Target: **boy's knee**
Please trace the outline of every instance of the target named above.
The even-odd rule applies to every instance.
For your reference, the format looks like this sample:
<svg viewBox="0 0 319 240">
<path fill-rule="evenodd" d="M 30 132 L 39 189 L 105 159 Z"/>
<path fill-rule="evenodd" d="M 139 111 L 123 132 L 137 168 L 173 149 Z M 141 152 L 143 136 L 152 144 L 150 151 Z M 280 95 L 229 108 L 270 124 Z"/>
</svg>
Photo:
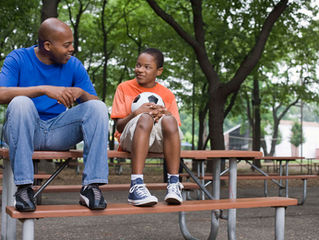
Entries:
<svg viewBox="0 0 319 240">
<path fill-rule="evenodd" d="M 164 131 L 172 133 L 176 133 L 174 132 L 178 133 L 178 125 L 176 120 L 173 116 L 169 115 L 165 115 L 167 116 L 163 116 L 161 120 L 162 127 L 163 131 Z"/>
<path fill-rule="evenodd" d="M 151 129 L 154 123 L 154 121 L 151 115 L 150 115 L 146 113 L 142 113 L 137 122 L 136 128 L 141 128 L 145 130 L 147 130 Z"/>
</svg>

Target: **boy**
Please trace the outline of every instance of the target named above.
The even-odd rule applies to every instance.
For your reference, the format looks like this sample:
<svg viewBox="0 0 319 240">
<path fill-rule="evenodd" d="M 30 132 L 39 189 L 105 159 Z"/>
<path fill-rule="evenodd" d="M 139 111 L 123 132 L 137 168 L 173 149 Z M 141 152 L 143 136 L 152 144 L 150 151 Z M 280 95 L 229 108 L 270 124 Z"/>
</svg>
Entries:
<svg viewBox="0 0 319 240">
<path fill-rule="evenodd" d="M 145 160 L 148 152 L 163 152 L 167 162 L 168 178 L 168 182 L 167 193 L 165 197 L 165 201 L 170 204 L 182 204 L 182 200 L 181 191 L 183 187 L 179 180 L 179 176 L 178 172 L 180 163 L 180 141 L 182 134 L 178 126 L 181 125 L 176 102 L 175 97 L 171 91 L 162 85 L 156 82 L 156 77 L 162 75 L 164 58 L 162 53 L 158 49 L 150 48 L 143 51 L 138 57 L 135 69 L 135 74 L 136 78 L 122 83 L 118 86 L 114 97 L 111 116 L 112 119 L 116 120 L 117 132 L 117 137 L 120 141 L 120 148 L 125 151 L 131 152 L 132 156 L 132 164 L 131 187 L 129 193 L 128 202 L 136 206 L 151 206 L 157 203 L 158 199 L 150 194 L 143 181 L 143 172 Z M 131 105 L 136 96 L 143 92 L 153 92 L 159 95 L 165 103 L 165 107 L 157 105 L 153 103 L 145 103 L 135 111 L 131 113 Z"/>
</svg>

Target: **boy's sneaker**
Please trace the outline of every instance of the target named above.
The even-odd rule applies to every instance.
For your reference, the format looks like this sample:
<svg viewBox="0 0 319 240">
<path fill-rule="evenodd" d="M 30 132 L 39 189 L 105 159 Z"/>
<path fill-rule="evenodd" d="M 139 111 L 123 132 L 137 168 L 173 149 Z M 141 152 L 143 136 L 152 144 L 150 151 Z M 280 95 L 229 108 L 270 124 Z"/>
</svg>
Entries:
<svg viewBox="0 0 319 240">
<path fill-rule="evenodd" d="M 107 202 L 105 201 L 101 191 L 98 186 L 98 184 L 88 184 L 90 185 L 82 186 L 80 193 L 80 204 L 87 207 L 92 210 L 102 210 L 106 208 L 107 204 Z"/>
<path fill-rule="evenodd" d="M 158 199 L 154 196 L 151 195 L 149 191 L 146 187 L 142 179 L 141 178 L 137 178 L 137 179 L 131 181 L 131 187 L 129 191 L 128 200 L 129 203 L 134 205 L 135 206 L 151 206 L 155 205 L 158 201 Z"/>
<path fill-rule="evenodd" d="M 17 191 L 15 194 L 14 205 L 17 210 L 21 212 L 30 212 L 35 211 L 36 207 L 34 197 L 34 192 L 31 186 L 33 185 L 29 184 L 28 185 L 24 185 L 18 186 Z"/>
<path fill-rule="evenodd" d="M 181 192 L 183 188 L 183 186 L 179 181 L 178 177 L 172 175 L 168 181 L 167 189 L 167 193 L 164 200 L 169 204 L 180 204 L 184 201 L 183 200 Z"/>
</svg>

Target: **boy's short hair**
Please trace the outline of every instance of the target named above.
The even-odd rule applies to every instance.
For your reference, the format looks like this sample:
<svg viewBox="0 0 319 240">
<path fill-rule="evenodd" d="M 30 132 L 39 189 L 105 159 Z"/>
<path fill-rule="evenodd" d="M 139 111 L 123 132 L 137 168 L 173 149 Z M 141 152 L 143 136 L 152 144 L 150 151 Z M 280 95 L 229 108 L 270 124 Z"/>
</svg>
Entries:
<svg viewBox="0 0 319 240">
<path fill-rule="evenodd" d="M 164 59 L 163 53 L 159 50 L 155 48 L 148 48 L 144 50 L 139 54 L 141 55 L 142 53 L 146 53 L 154 57 L 156 62 L 157 68 L 159 68 L 163 67 Z"/>
</svg>

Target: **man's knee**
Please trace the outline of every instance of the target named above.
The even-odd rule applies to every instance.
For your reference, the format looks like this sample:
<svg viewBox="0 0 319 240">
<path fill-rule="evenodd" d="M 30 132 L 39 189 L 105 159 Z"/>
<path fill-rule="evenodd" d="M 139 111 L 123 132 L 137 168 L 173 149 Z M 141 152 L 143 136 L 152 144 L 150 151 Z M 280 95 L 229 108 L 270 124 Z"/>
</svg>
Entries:
<svg viewBox="0 0 319 240">
<path fill-rule="evenodd" d="M 25 114 L 32 113 L 35 109 L 35 107 L 33 102 L 29 97 L 23 96 L 17 96 L 12 99 L 9 104 L 8 107 L 7 111 L 9 112 L 13 112 L 16 114 L 20 114 L 24 115 Z"/>
<path fill-rule="evenodd" d="M 101 118 L 107 120 L 108 118 L 108 111 L 107 107 L 104 102 L 103 102 L 99 100 L 90 100 L 86 102 L 87 108 L 88 109 L 90 113 L 90 117 Z"/>
</svg>

